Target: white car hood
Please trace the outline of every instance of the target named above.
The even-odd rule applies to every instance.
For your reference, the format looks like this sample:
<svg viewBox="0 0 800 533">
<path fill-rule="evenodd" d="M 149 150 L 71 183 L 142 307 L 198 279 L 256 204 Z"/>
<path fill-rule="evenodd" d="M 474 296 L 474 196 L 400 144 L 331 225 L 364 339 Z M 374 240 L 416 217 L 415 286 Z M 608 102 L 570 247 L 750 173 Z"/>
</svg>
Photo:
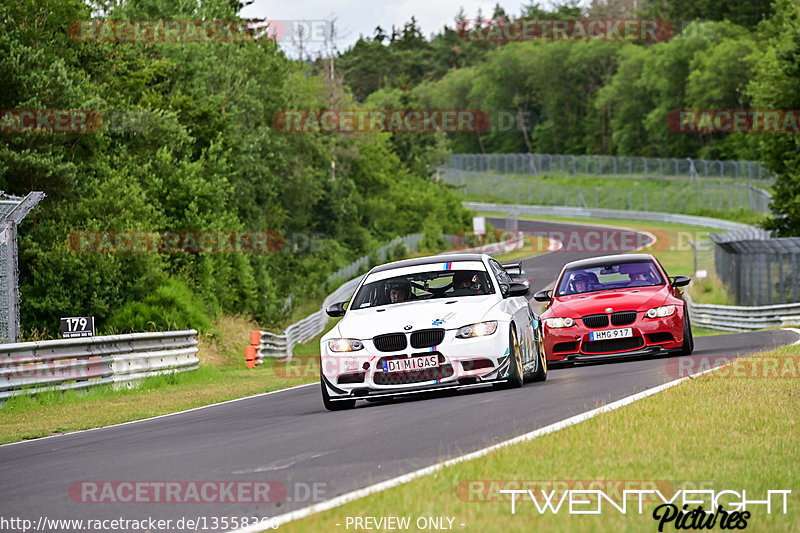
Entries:
<svg viewBox="0 0 800 533">
<path fill-rule="evenodd" d="M 414 331 L 438 327 L 450 330 L 481 321 L 497 301 L 497 295 L 484 295 L 403 303 L 348 311 L 346 317 L 337 325 L 338 335 L 345 338 L 368 339 L 380 334 L 395 332 Z M 411 325 L 411 329 L 405 331 L 404 327 Z"/>
</svg>

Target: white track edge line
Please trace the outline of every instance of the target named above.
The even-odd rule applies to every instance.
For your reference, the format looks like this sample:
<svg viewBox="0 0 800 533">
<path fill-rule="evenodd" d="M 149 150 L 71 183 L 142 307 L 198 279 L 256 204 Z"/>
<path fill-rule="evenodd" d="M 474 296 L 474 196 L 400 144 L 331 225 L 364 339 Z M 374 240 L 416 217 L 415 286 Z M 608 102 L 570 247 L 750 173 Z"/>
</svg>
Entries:
<svg viewBox="0 0 800 533">
<path fill-rule="evenodd" d="M 10 443 L 0 445 L 0 448 L 5 447 L 30 443 L 38 442 L 49 439 L 58 438 L 81 433 L 96 431 L 143 422 L 177 415 L 227 404 L 260 397 L 289 391 L 313 385 L 319 385 L 318 381 L 310 383 L 303 384 L 287 388 L 257 394 L 215 403 L 166 414 L 99 427 L 73 431 L 31 439 L 27 439 Z"/>
<path fill-rule="evenodd" d="M 623 398 L 602 406 L 488 447 L 387 480 L 367 487 L 350 492 L 320 503 L 272 518 L 265 524 L 258 523 L 245 528 L 235 529 L 231 533 L 254 533 L 277 527 L 302 518 L 338 507 L 350 502 L 406 483 L 423 476 L 434 473 L 446 467 L 481 457 L 501 448 L 518 443 L 532 440 L 536 438 L 582 422 L 604 413 L 612 411 L 665 390 L 717 369 L 713 367 L 696 373 Z"/>
<path fill-rule="evenodd" d="M 800 329 L 791 327 L 782 327 L 784 328 L 779 328 L 781 329 L 791 331 L 798 335 L 799 338 L 800 336 Z M 791 344 L 792 345 L 800 345 L 800 337 L 798 340 Z"/>
</svg>

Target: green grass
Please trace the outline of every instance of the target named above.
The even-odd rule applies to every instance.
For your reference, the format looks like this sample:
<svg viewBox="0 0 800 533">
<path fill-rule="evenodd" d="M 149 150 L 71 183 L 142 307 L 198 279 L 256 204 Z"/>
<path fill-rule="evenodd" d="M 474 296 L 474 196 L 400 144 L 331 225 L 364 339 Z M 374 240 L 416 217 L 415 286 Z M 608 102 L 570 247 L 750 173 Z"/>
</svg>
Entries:
<svg viewBox="0 0 800 533">
<path fill-rule="evenodd" d="M 413 525 L 418 517 L 453 517 L 456 531 L 635 532 L 658 531 L 658 524 L 651 516 L 655 503 L 645 503 L 643 515 L 637 513 L 631 500 L 627 516 L 604 504 L 602 515 L 569 515 L 563 507 L 558 514 L 539 515 L 531 503 L 518 503 L 516 515 L 511 515 L 508 497 L 498 493 L 498 483 L 526 482 L 536 489 L 538 482 L 569 481 L 573 489 L 589 487 L 587 482 L 596 481 L 601 489 L 611 493 L 615 480 L 628 482 L 631 489 L 659 487 L 668 499 L 679 489 L 747 490 L 748 499 L 765 495 L 767 490 L 792 490 L 786 516 L 775 509 L 769 516 L 761 505 L 752 508 L 746 531 L 790 532 L 800 530 L 797 492 L 800 473 L 796 454 L 800 447 L 800 430 L 797 414 L 800 410 L 800 381 L 796 378 L 733 378 L 697 378 L 622 408 L 536 439 L 497 450 L 484 457 L 455 465 L 397 487 L 280 527 L 291 532 L 344 531 L 347 517 L 409 516 Z M 796 376 L 800 348 L 791 345 L 769 353 L 774 357 L 792 357 Z M 547 382 L 529 387 L 552 387 L 556 394 L 558 385 Z M 480 431 L 480 420 L 475 420 L 475 431 Z M 663 531 L 675 531 L 673 523 Z"/>
<path fill-rule="evenodd" d="M 244 348 L 249 342 L 249 330 L 258 329 L 257 324 L 241 317 L 224 316 L 217 319 L 210 334 L 197 336 L 201 369 L 179 374 L 153 377 L 119 388 L 109 385 L 97 386 L 78 391 L 50 391 L 32 396 L 22 395 L 8 399 L 0 407 L 0 444 L 83 429 L 93 428 L 156 416 L 316 381 L 319 376 L 287 375 L 279 363 L 269 360 L 254 369 L 246 369 L 244 363 Z"/>
<path fill-rule="evenodd" d="M 701 337 L 714 335 L 727 334 L 731 332 L 723 331 L 705 328 L 699 327 L 693 324 L 691 328 L 694 337 Z"/>
<path fill-rule="evenodd" d="M 129 388 L 114 389 L 110 386 L 91 387 L 83 391 L 53 391 L 30 396 L 19 396 L 7 400 L 0 409 L 0 444 L 72 431 L 99 427 L 166 414 L 260 393 L 277 390 L 316 380 L 312 379 L 298 380 L 277 375 L 269 365 L 250 370 L 245 368 L 242 355 L 241 368 L 224 368 L 202 367 L 198 370 L 175 375 L 148 378 Z"/>
<path fill-rule="evenodd" d="M 630 210 L 661 211 L 713 217 L 753 224 L 758 224 L 766 218 L 766 214 L 754 212 L 749 207 L 748 193 L 744 181 L 698 179 L 695 183 L 685 180 L 666 179 L 662 181 L 637 177 L 621 178 L 579 175 L 493 175 L 486 177 L 464 175 L 466 184 L 450 184 L 461 192 L 466 200 L 474 201 L 542 205 L 559 205 Z M 766 182 L 753 181 L 754 187 L 769 188 Z"/>
</svg>

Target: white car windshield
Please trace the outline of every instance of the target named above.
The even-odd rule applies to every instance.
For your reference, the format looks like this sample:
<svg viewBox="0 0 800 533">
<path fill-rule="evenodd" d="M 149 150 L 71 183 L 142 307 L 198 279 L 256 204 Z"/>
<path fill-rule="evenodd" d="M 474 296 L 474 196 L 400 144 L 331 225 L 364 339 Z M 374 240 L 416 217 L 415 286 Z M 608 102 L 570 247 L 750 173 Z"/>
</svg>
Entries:
<svg viewBox="0 0 800 533">
<path fill-rule="evenodd" d="M 494 289 L 487 272 L 483 270 L 438 270 L 432 271 L 409 273 L 365 283 L 359 290 L 351 302 L 350 309 L 357 309 L 439 298 L 458 298 L 490 294 L 494 294 Z"/>
<path fill-rule="evenodd" d="M 613 289 L 662 285 L 665 283 L 654 263 L 650 261 L 639 261 L 595 266 L 584 268 L 579 268 L 565 271 L 559 284 L 557 296 L 567 295 Z"/>
</svg>

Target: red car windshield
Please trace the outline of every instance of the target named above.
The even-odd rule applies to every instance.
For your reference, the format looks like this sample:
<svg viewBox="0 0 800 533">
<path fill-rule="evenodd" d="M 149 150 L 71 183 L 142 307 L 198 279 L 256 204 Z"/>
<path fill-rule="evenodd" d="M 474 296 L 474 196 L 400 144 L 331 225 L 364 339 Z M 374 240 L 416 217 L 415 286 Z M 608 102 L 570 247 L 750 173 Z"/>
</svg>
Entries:
<svg viewBox="0 0 800 533">
<path fill-rule="evenodd" d="M 641 261 L 601 265 L 583 268 L 578 268 L 565 271 L 560 281 L 556 296 L 560 296 L 613 289 L 665 285 L 664 280 L 655 264 L 650 261 Z"/>
</svg>

